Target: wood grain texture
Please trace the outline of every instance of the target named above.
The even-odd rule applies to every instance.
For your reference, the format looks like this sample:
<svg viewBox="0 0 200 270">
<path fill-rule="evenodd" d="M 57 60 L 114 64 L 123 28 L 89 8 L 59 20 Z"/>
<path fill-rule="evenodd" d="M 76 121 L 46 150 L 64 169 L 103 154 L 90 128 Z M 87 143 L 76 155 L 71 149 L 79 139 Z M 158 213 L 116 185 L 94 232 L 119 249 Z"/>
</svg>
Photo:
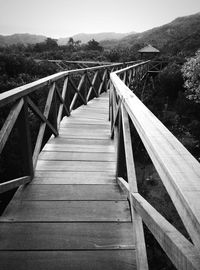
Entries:
<svg viewBox="0 0 200 270">
<path fill-rule="evenodd" d="M 126 200 L 126 196 L 120 190 L 118 185 L 98 185 L 98 187 L 94 185 L 78 185 L 80 186 L 74 185 L 37 185 L 31 186 L 30 184 L 24 191 L 22 196 L 22 200 L 35 201 L 39 200 L 52 201 L 54 200 L 59 201 L 65 200 L 72 201 L 84 200 L 88 201 L 93 200 L 101 200 L 105 201 L 114 200 Z"/>
<path fill-rule="evenodd" d="M 1 221 L 18 222 L 55 222 L 104 222 L 127 222 L 131 221 L 130 216 L 129 206 L 127 201 L 20 201 L 11 207 L 7 207 L 5 211 L 3 216 L 1 217 Z"/>
<path fill-rule="evenodd" d="M 102 162 L 100 161 L 110 162 L 114 162 L 116 158 L 114 154 L 112 153 L 106 153 L 102 152 L 97 153 L 93 152 L 90 153 L 86 152 L 75 152 L 71 151 L 67 152 L 51 151 L 42 151 L 39 157 L 39 160 L 52 160 L 79 161 L 97 161 Z"/>
<path fill-rule="evenodd" d="M 0 242 L 0 250 L 66 250 L 72 250 L 92 249 L 96 250 L 123 249 L 135 249 L 134 243 L 134 239 L 129 237 L 132 231 L 131 223 L 59 223 L 9 223 L 2 223 L 0 226 L 1 241 Z"/>
<path fill-rule="evenodd" d="M 199 184 L 200 172 L 200 164 L 174 136 L 148 109 L 124 84 L 114 72 L 111 76 L 112 81 L 121 99 L 123 99 L 123 103 L 146 149 L 168 192 L 192 240 L 200 252 L 200 203 L 196 198 L 200 196 Z M 192 186 L 193 192 L 191 189 Z"/>
<path fill-rule="evenodd" d="M 135 257 L 135 250 L 112 250 L 110 251 L 59 251 L 48 251 L 21 252 L 0 252 L 1 270 L 12 270 L 16 269 L 16 264 L 18 270 L 33 270 L 37 269 L 48 270 L 85 270 L 123 270 L 136 270 Z"/>
<path fill-rule="evenodd" d="M 136 269 L 135 240 L 133 235 L 129 203 L 126 197 L 117 184 L 115 178 L 115 159 L 116 159 L 114 142 L 110 138 L 110 128 L 107 120 L 108 104 L 108 94 L 89 102 L 90 107 L 87 114 L 87 106 L 83 106 L 72 114 L 69 118 L 65 118 L 60 124 L 60 135 L 56 139 L 52 136 L 40 154 L 33 181 L 28 185 L 21 187 L 17 192 L 0 219 L 0 269 L 11 270 L 54 269 L 93 270 L 112 269 L 129 270 Z"/>
<path fill-rule="evenodd" d="M 9 190 L 11 190 L 20 186 L 21 185 L 23 185 L 29 183 L 31 180 L 30 176 L 23 176 L 25 177 L 18 178 L 13 180 L 7 181 L 3 183 L 0 183 L 0 193 L 3 193 Z"/>
<path fill-rule="evenodd" d="M 5 121 L 3 126 L 0 131 L 0 153 L 1 153 L 6 143 L 11 132 L 21 110 L 24 103 L 24 100 L 22 99 L 20 99 L 11 109 L 8 116 L 7 117 Z"/>
<path fill-rule="evenodd" d="M 71 172 L 67 172 L 47 171 L 39 171 L 39 170 L 35 172 L 35 176 L 34 181 L 31 182 L 31 186 L 33 184 L 64 184 L 79 185 L 92 184 L 96 185 L 101 184 L 116 184 L 116 182 L 115 177 L 113 173 L 105 172 L 98 172 L 98 174 L 95 172 L 73 172 L 73 175 Z"/>
<path fill-rule="evenodd" d="M 141 196 L 137 193 L 132 193 L 132 201 L 134 206 L 137 211 L 141 216 L 147 226 L 153 234 L 161 246 L 173 263 L 178 269 L 182 269 L 184 270 L 189 269 L 193 269 L 198 270 L 200 265 L 200 258 L 199 254 L 197 250 L 192 243 L 187 240 L 184 236 L 163 217 L 159 213 Z"/>
<path fill-rule="evenodd" d="M 114 173 L 115 167 L 115 162 L 108 162 L 98 161 L 100 162 L 92 161 L 77 161 L 49 160 L 38 160 L 36 170 L 40 170 L 59 171 L 98 171 L 113 171 Z"/>
</svg>

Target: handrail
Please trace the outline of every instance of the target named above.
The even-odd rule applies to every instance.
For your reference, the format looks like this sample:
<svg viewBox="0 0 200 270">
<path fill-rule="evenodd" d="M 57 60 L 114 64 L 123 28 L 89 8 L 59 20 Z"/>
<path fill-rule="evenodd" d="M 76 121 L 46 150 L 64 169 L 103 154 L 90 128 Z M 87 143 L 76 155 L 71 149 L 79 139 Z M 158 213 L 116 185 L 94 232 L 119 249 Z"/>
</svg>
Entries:
<svg viewBox="0 0 200 270">
<path fill-rule="evenodd" d="M 9 105 L 10 111 L 5 119 L 3 126 L 0 131 L 0 155 L 3 150 L 9 138 L 14 126 L 19 130 L 20 134 L 21 151 L 23 152 L 23 164 L 25 176 L 18 177 L 0 185 L 0 193 L 4 192 L 13 188 L 19 186 L 32 180 L 37 163 L 37 160 L 44 143 L 46 126 L 54 136 L 59 136 L 59 126 L 63 116 L 69 116 L 72 110 L 76 109 L 76 107 L 86 103 L 91 99 L 98 96 L 109 88 L 110 83 L 109 72 L 124 66 L 124 64 L 114 64 L 109 65 L 104 65 L 81 69 L 60 72 L 46 77 L 25 85 L 16 88 L 0 94 L 0 108 Z M 36 141 L 33 146 L 30 133 L 29 118 L 30 110 L 40 121 L 40 125 Z M 42 88 L 41 95 L 45 98 L 42 86 L 46 88 L 47 92 L 46 102 L 43 109 L 34 103 L 33 98 L 31 94 L 36 92 Z M 32 152 L 32 146 L 34 147 Z"/>
<path fill-rule="evenodd" d="M 94 71 L 102 69 L 120 66 L 124 65 L 122 64 L 111 64 L 113 65 L 109 65 L 97 66 L 88 68 L 78 69 L 68 71 L 64 71 L 60 72 L 57 73 L 27 84 L 2 93 L 0 95 L 0 107 L 1 107 L 9 103 L 14 101 L 19 98 L 25 96 L 42 87 L 46 85 L 48 85 L 54 82 L 69 75 L 79 74 L 79 73 L 83 72 L 87 72 Z"/>
<path fill-rule="evenodd" d="M 121 165 L 120 155 L 124 155 L 127 169 L 127 178 L 130 186 L 129 193 L 130 202 L 135 211 L 142 217 L 147 226 L 156 238 L 156 233 L 145 219 L 145 216 L 139 211 L 132 193 L 137 193 L 137 189 L 130 189 L 133 185 L 137 187 L 136 176 L 130 175 L 128 172 L 130 166 L 134 166 L 133 159 L 130 153 L 127 156 L 127 138 L 125 126 L 130 122 L 125 119 L 130 118 L 138 133 L 154 165 L 186 228 L 193 242 L 192 246 L 196 253 L 192 256 L 199 262 L 199 256 L 197 259 L 197 254 L 200 250 L 200 204 L 199 200 L 200 196 L 199 184 L 200 174 L 200 164 L 170 132 L 148 109 L 136 96 L 128 87 L 131 81 L 139 78 L 133 77 L 127 81 L 125 74 L 128 72 L 135 75 L 135 69 L 140 67 L 140 70 L 148 70 L 148 61 L 143 63 L 111 73 L 112 90 L 110 96 L 110 103 L 111 135 L 113 138 L 118 120 L 118 149 L 117 178 L 122 175 L 122 169 L 125 167 Z M 170 255 L 170 249 L 174 246 L 167 247 L 167 243 L 158 238 L 159 242 L 178 269 L 199 269 L 194 261 L 194 268 L 189 268 L 180 262 L 187 261 L 190 266 L 190 258 L 185 258 L 182 253 L 174 257 Z M 131 143 L 129 141 L 129 147 L 132 147 Z M 152 226 L 157 226 L 154 222 Z M 124 143 L 124 147 L 120 146 Z M 184 241 L 189 242 L 186 239 Z"/>
</svg>

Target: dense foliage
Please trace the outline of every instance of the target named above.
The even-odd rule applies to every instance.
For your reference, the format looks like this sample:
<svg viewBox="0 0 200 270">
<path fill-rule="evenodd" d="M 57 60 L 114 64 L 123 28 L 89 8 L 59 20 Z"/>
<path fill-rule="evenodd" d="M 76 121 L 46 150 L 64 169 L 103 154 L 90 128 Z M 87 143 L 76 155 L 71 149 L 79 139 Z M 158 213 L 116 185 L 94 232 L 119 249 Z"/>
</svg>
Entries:
<svg viewBox="0 0 200 270">
<path fill-rule="evenodd" d="M 45 62 L 37 63 L 31 58 L 26 58 L 21 54 L 8 54 L 0 53 L 0 93 L 25 84 L 46 76 L 50 75 L 56 72 L 56 69 L 54 65 L 48 62 Z"/>
<path fill-rule="evenodd" d="M 198 50 L 195 55 L 194 57 L 189 58 L 185 64 L 183 65 L 182 70 L 183 76 L 185 80 L 184 86 L 186 89 L 186 95 L 188 99 L 198 103 L 200 102 L 200 50 Z"/>
</svg>

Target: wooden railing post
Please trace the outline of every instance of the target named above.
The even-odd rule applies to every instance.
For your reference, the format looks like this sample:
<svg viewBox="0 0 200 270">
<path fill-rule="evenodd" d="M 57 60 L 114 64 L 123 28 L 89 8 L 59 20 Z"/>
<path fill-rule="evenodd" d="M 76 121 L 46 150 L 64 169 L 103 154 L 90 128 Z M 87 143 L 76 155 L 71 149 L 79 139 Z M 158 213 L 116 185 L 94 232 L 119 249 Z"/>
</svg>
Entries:
<svg viewBox="0 0 200 270">
<path fill-rule="evenodd" d="M 29 175 L 31 178 L 32 179 L 34 175 L 34 171 L 32 157 L 32 152 L 31 141 L 29 124 L 28 117 L 28 110 L 27 99 L 28 98 L 24 97 L 24 104 L 18 117 L 17 123 L 19 132 L 20 143 L 20 147 L 22 152 L 23 158 L 23 165 L 24 173 L 25 175 Z"/>
<path fill-rule="evenodd" d="M 125 152 L 124 145 L 123 132 L 121 110 L 121 108 L 119 108 L 118 118 L 117 137 L 117 155 L 116 172 L 116 180 L 119 177 L 123 177 L 126 169 L 126 165 L 124 161 L 125 161 Z"/>
<path fill-rule="evenodd" d="M 132 193 L 138 193 L 136 174 L 135 170 L 135 166 L 133 156 L 130 127 L 128 115 L 125 109 L 123 103 L 121 106 L 122 125 L 123 133 L 123 140 L 125 156 L 127 175 L 127 177 L 129 185 L 129 199 L 131 203 L 130 202 L 131 213 L 133 225 L 133 232 L 135 236 L 136 242 L 136 247 L 137 269 L 140 270 L 148 270 L 148 267 L 146 249 L 144 235 L 142 220 L 140 216 L 133 207 L 132 198 Z"/>
</svg>

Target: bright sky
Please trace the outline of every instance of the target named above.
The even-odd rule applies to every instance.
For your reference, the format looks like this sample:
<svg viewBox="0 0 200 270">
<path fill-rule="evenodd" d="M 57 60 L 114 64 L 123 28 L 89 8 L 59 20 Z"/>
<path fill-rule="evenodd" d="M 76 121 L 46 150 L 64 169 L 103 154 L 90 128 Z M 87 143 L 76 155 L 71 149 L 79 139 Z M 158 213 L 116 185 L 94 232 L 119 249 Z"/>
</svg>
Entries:
<svg viewBox="0 0 200 270">
<path fill-rule="evenodd" d="M 189 15 L 200 12 L 200 0 L 53 0 L 0 0 L 0 34 L 7 35 L 15 33 L 21 33 L 42 34 L 47 36 L 56 38 L 63 37 L 67 37 L 79 33 L 118 32 L 127 32 L 134 31 L 141 32 L 169 22 L 177 17 Z"/>
</svg>

